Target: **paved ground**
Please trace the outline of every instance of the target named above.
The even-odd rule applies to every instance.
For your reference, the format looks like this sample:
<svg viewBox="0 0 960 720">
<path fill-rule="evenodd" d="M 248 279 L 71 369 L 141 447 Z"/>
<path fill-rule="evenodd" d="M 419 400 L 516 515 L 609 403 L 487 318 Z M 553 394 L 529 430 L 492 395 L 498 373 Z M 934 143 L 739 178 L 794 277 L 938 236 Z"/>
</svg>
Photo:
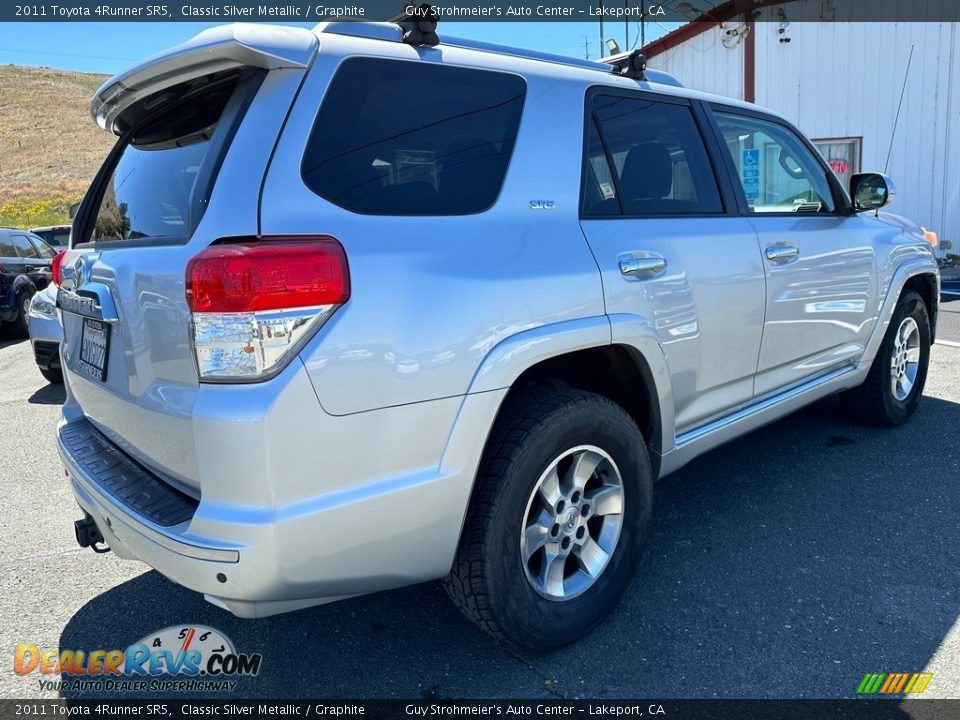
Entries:
<svg viewBox="0 0 960 720">
<path fill-rule="evenodd" d="M 547 697 L 850 697 L 865 672 L 933 671 L 927 696 L 960 696 L 960 347 L 935 346 L 926 397 L 911 424 L 895 430 L 878 430 L 842 421 L 835 400 L 825 401 L 705 456 L 657 486 L 652 541 L 624 603 L 598 630 L 570 649 L 541 656 L 507 654 L 462 620 L 435 583 L 258 621 L 239 621 L 141 565 L 75 547 L 71 522 L 78 516 L 57 459 L 52 434 L 62 390 L 46 385 L 32 364 L 28 344 L 0 334 L 0 646 L 0 697 L 43 697 L 35 676 L 20 678 L 11 672 L 13 645 L 27 641 L 48 648 L 121 648 L 154 630 L 180 623 L 204 623 L 224 630 L 242 651 L 264 654 L 263 674 L 240 685 L 237 695 L 287 697 Z"/>
</svg>

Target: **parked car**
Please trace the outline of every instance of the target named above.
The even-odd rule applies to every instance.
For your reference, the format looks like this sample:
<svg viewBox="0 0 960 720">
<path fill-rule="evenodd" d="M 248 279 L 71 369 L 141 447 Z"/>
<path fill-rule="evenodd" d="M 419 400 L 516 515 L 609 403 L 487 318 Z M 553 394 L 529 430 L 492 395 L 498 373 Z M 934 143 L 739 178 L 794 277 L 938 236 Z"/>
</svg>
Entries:
<svg viewBox="0 0 960 720">
<path fill-rule="evenodd" d="M 240 617 L 258 617 L 440 577 L 467 617 L 502 642 L 539 649 L 564 645 L 588 631 L 619 602 L 647 540 L 654 482 L 718 445 L 837 391 L 854 415 L 887 426 L 906 422 L 920 402 L 938 308 L 938 267 L 920 228 L 906 219 L 874 213 L 893 197 L 893 183 L 881 173 L 857 174 L 848 194 L 807 139 L 783 118 L 753 105 L 684 89 L 668 76 L 646 73 L 637 55 L 600 63 L 495 48 L 465 40 L 441 41 L 407 27 L 347 22 L 306 28 L 218 27 L 105 82 L 91 102 L 98 125 L 123 138 L 78 210 L 60 289 L 67 393 L 58 446 L 83 516 L 76 524 L 78 542 L 140 560 Z"/>
<path fill-rule="evenodd" d="M 36 362 L 43 377 L 50 383 L 62 383 L 63 379 L 60 364 L 59 347 L 63 337 L 62 326 L 56 308 L 57 288 L 52 282 L 43 290 L 34 295 L 29 307 L 28 318 L 29 334 Z"/>
<path fill-rule="evenodd" d="M 55 255 L 54 251 L 38 237 L 27 231 L 13 228 L 0 228 L 0 325 L 7 323 L 15 325 L 24 336 L 28 333 L 27 316 L 31 300 L 35 293 L 45 288 L 51 280 L 51 263 Z"/>
<path fill-rule="evenodd" d="M 30 232 L 42 238 L 55 251 L 65 250 L 68 246 L 71 229 L 71 225 L 60 225 L 56 226 L 48 226 L 32 228 Z"/>
</svg>

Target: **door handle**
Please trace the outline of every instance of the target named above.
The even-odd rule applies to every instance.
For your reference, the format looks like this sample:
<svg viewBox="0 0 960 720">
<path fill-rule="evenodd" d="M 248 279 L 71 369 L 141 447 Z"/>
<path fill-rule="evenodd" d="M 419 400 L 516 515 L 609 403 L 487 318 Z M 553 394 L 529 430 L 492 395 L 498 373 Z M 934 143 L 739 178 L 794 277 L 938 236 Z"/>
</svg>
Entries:
<svg viewBox="0 0 960 720">
<path fill-rule="evenodd" d="M 655 255 L 638 257 L 633 255 L 619 257 L 619 266 L 621 274 L 627 276 L 654 275 L 666 269 L 667 265 L 666 259 L 661 256 Z"/>
<path fill-rule="evenodd" d="M 780 244 L 770 245 L 766 247 L 766 255 L 768 260 L 775 261 L 790 259 L 799 255 L 799 248 L 791 244 L 784 243 Z"/>
</svg>

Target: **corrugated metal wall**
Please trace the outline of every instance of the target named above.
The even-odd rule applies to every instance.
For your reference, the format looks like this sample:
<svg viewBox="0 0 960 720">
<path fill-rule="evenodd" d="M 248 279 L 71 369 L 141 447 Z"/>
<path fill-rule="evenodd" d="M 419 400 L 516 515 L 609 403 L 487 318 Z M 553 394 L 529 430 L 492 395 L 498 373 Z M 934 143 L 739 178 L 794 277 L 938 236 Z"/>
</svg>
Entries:
<svg viewBox="0 0 960 720">
<path fill-rule="evenodd" d="M 897 196 L 889 210 L 906 216 L 952 240 L 955 252 L 960 252 L 960 29 L 957 23 L 900 23 L 794 22 L 782 27 L 779 22 L 761 21 L 754 24 L 756 50 L 755 81 L 756 103 L 782 113 L 812 139 L 862 137 L 861 170 L 883 170 L 890 149 L 889 173 L 897 186 Z M 714 26 L 702 34 L 649 60 L 650 66 L 671 72 L 689 87 L 738 98 L 743 96 L 743 41 L 728 49 L 723 44 L 723 30 Z M 914 49 L 899 121 L 894 135 L 894 121 L 912 45 Z M 724 28 L 740 25 L 732 20 Z"/>
</svg>

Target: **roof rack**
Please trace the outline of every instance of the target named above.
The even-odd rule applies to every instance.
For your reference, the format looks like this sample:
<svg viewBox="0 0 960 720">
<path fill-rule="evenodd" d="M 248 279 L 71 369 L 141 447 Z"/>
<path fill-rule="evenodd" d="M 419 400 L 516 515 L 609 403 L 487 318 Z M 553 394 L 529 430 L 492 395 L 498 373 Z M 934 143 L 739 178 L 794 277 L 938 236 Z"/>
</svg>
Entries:
<svg viewBox="0 0 960 720">
<path fill-rule="evenodd" d="M 596 60 L 588 60 L 463 38 L 444 36 L 441 45 L 497 54 L 614 74 L 637 80 L 643 80 L 680 87 L 684 86 L 675 78 L 666 72 L 646 69 L 646 61 L 639 49 Z M 432 6 L 408 4 L 407 8 L 416 8 L 416 10 L 408 10 L 387 22 L 369 22 L 331 21 L 317 26 L 317 31 L 328 33 L 396 42 L 401 41 L 417 46 L 432 46 L 441 42 L 436 35 L 436 19 L 410 19 L 419 18 L 425 13 L 435 16 L 437 11 Z"/>
<path fill-rule="evenodd" d="M 436 46 L 440 42 L 436 30 L 438 19 L 438 13 L 432 5 L 426 3 L 419 5 L 409 2 L 404 5 L 404 12 L 394 17 L 389 21 L 398 24 L 403 31 L 402 42 L 416 46 Z"/>
<path fill-rule="evenodd" d="M 638 49 L 618 54 L 601 59 L 601 62 L 612 66 L 612 73 L 636 80 L 647 80 L 646 73 L 646 56 Z"/>
</svg>

